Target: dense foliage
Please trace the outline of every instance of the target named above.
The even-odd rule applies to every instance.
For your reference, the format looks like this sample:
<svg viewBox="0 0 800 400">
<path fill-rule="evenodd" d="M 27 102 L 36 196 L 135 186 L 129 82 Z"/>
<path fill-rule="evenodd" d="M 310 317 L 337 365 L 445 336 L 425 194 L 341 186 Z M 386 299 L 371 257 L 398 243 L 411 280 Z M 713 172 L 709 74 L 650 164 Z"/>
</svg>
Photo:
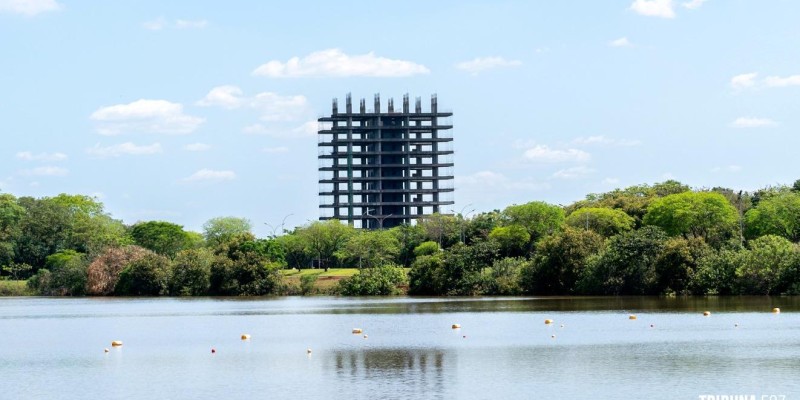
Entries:
<svg viewBox="0 0 800 400">
<path fill-rule="evenodd" d="M 288 287 L 280 270 L 358 268 L 356 275 L 329 285 L 331 293 L 347 295 L 386 295 L 406 292 L 417 295 L 557 295 L 800 294 L 800 180 L 791 186 L 768 187 L 751 193 L 722 188 L 694 190 L 678 182 L 668 181 L 651 185 L 639 185 L 593 195 L 564 207 L 536 201 L 471 216 L 433 214 L 412 225 L 365 232 L 336 221 L 313 222 L 265 239 L 254 237 L 249 220 L 233 217 L 213 218 L 203 225 L 203 233 L 187 231 L 181 226 L 165 221 L 142 221 L 128 226 L 108 215 L 98 200 L 78 194 L 36 198 L 0 194 L 0 280 L 28 279 L 29 290 L 42 295 L 74 296 L 83 295 L 261 295 L 285 293 L 315 294 L 318 274 L 302 274 L 297 286 Z"/>
</svg>

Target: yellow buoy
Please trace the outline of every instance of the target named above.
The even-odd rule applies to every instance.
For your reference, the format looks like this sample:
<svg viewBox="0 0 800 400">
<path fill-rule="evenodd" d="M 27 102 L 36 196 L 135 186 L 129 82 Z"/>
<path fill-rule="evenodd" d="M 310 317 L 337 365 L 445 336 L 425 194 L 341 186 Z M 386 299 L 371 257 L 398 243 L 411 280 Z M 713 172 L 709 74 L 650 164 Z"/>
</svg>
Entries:
<svg viewBox="0 0 800 400">
<path fill-rule="evenodd" d="M 363 330 L 360 328 L 353 328 L 352 331 L 353 334 L 359 334 L 363 333 Z"/>
<path fill-rule="evenodd" d="M 553 323 L 554 321 L 551 319 L 545 319 L 544 323 L 547 325 L 549 325 Z"/>
<path fill-rule="evenodd" d="M 123 345 L 123 342 L 121 341 L 112 341 L 111 345 L 113 346 L 111 347 L 118 347 Z"/>
<path fill-rule="evenodd" d="M 629 315 L 629 320 L 636 320 L 637 318 L 637 316 L 635 315 Z"/>
<path fill-rule="evenodd" d="M 461 327 L 461 325 L 459 324 L 453 324 L 452 327 L 452 329 L 460 329 Z"/>
<path fill-rule="evenodd" d="M 780 313 L 780 308 L 774 308 L 773 307 L 772 312 L 777 314 Z"/>
<path fill-rule="evenodd" d="M 703 314 L 705 316 L 709 316 L 712 314 L 708 311 L 704 311 Z"/>
<path fill-rule="evenodd" d="M 251 337 L 251 335 L 249 334 L 242 334 L 241 336 L 241 340 L 249 340 Z"/>
</svg>

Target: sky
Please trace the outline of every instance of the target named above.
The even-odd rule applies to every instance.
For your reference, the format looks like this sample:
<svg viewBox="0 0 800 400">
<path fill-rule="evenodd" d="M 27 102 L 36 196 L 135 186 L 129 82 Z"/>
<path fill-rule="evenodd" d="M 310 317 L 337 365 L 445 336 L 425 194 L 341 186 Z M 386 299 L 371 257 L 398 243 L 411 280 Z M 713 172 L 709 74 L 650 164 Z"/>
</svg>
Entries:
<svg viewBox="0 0 800 400">
<path fill-rule="evenodd" d="M 319 218 L 316 119 L 330 113 L 332 98 L 383 98 L 421 97 L 427 109 L 431 94 L 437 94 L 440 109 L 454 112 L 455 213 L 483 212 L 536 200 L 566 205 L 589 194 L 673 178 L 696 188 L 726 187 L 747 190 L 792 182 L 800 177 L 797 162 L 800 91 L 800 2 L 790 0 L 418 1 L 206 1 L 176 2 L 156 1 L 0 0 L 0 191 L 18 196 L 52 196 L 62 193 L 94 195 L 114 217 L 129 223 L 162 219 L 199 231 L 206 220 L 224 215 L 249 218 L 259 237 Z"/>
</svg>

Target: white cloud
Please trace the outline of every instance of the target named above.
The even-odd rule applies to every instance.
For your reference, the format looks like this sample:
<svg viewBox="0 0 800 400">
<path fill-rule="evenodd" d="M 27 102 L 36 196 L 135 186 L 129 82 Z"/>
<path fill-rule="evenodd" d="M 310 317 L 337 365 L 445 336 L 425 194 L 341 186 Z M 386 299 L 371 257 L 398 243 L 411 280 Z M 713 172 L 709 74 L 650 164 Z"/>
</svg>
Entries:
<svg viewBox="0 0 800 400">
<path fill-rule="evenodd" d="M 142 145 L 140 146 L 130 142 L 120 144 L 103 147 L 98 144 L 86 150 L 87 153 L 93 156 L 104 158 L 109 157 L 118 157 L 124 155 L 150 155 L 163 152 L 163 150 L 159 142 L 149 145 Z"/>
<path fill-rule="evenodd" d="M 740 117 L 731 123 L 731 127 L 742 128 L 750 128 L 769 127 L 776 126 L 779 124 L 777 122 L 767 118 L 744 117 Z"/>
<path fill-rule="evenodd" d="M 164 29 L 168 24 L 168 21 L 162 17 L 160 17 L 156 19 L 151 21 L 147 21 L 142 24 L 142 26 L 146 29 L 156 31 Z"/>
<path fill-rule="evenodd" d="M 233 109 L 238 108 L 245 104 L 247 101 L 243 96 L 243 92 L 239 87 L 231 85 L 223 85 L 212 88 L 209 92 L 203 99 L 199 100 L 196 104 L 202 106 L 216 106 L 228 109 Z"/>
<path fill-rule="evenodd" d="M 793 75 L 785 77 L 774 76 L 770 76 L 764 79 L 764 82 L 767 87 L 779 87 L 796 86 L 800 86 L 800 75 Z"/>
<path fill-rule="evenodd" d="M 184 181 L 189 182 L 215 182 L 233 180 L 237 177 L 234 171 L 226 170 L 221 170 L 201 169 L 196 172 L 190 176 L 184 179 Z"/>
<path fill-rule="evenodd" d="M 591 156 L 590 154 L 582 150 L 572 148 L 563 150 L 557 149 L 553 149 L 545 145 L 536 145 L 524 151 L 524 157 L 529 160 L 539 162 L 551 163 L 572 162 L 585 162 L 590 160 Z"/>
<path fill-rule="evenodd" d="M 616 39 L 609 42 L 608 45 L 611 47 L 633 47 L 633 44 L 626 38 L 628 37 L 622 37 L 617 39 Z"/>
<path fill-rule="evenodd" d="M 52 166 L 45 166 L 37 168 L 19 171 L 22 175 L 31 176 L 64 176 L 68 175 L 69 171 L 64 168 Z"/>
<path fill-rule="evenodd" d="M 740 89 L 751 88 L 756 85 L 755 79 L 757 78 L 758 73 L 747 73 L 738 75 L 733 77 L 730 82 L 731 87 L 738 90 Z"/>
<path fill-rule="evenodd" d="M 273 60 L 259 66 L 253 71 L 253 75 L 277 78 L 298 77 L 350 77 L 354 76 L 369 77 L 404 77 L 421 74 L 429 74 L 429 69 L 423 65 L 409 61 L 392 59 L 377 56 L 371 52 L 366 54 L 349 56 L 339 49 L 333 48 L 312 53 L 302 58 L 294 57 L 285 62 Z"/>
<path fill-rule="evenodd" d="M 456 64 L 456 68 L 466 71 L 473 75 L 477 75 L 481 72 L 492 69 L 501 68 L 516 67 L 522 65 L 522 62 L 518 60 L 508 60 L 502 57 L 485 57 L 481 58 L 476 58 L 472 60 L 463 62 Z"/>
<path fill-rule="evenodd" d="M 187 134 L 193 132 L 204 122 L 202 118 L 184 114 L 182 105 L 164 100 L 153 100 L 141 99 L 130 103 L 103 107 L 91 114 L 90 119 L 98 122 L 97 132 L 104 135 L 116 135 L 127 132 L 142 132 L 172 134 Z"/>
<path fill-rule="evenodd" d="M 209 145 L 204 143 L 191 143 L 193 144 L 188 144 L 183 147 L 185 151 L 197 152 L 201 152 L 209 150 L 213 147 Z"/>
<path fill-rule="evenodd" d="M 583 177 L 591 174 L 595 172 L 594 169 L 583 166 L 578 166 L 560 170 L 554 173 L 553 176 L 554 178 L 565 179 L 574 179 Z"/>
<path fill-rule="evenodd" d="M 630 9 L 641 15 L 665 18 L 674 18 L 675 14 L 673 8 L 672 0 L 636 0 L 631 4 Z"/>
<path fill-rule="evenodd" d="M 0 0 L 0 12 L 6 12 L 20 14 L 28 16 L 34 16 L 41 13 L 53 11 L 57 11 L 63 6 L 54 0 Z"/>
<path fill-rule="evenodd" d="M 738 165 L 729 165 L 727 166 L 723 166 L 713 167 L 711 171 L 715 173 L 722 172 L 734 173 L 742 171 L 742 167 Z"/>
<path fill-rule="evenodd" d="M 59 152 L 53 153 L 44 153 L 34 154 L 29 151 L 24 151 L 16 153 L 16 157 L 21 160 L 28 161 L 56 162 L 63 161 L 67 159 L 67 155 Z"/>
<path fill-rule="evenodd" d="M 262 149 L 262 152 L 265 153 L 271 154 L 286 153 L 289 151 L 289 148 L 284 146 L 279 146 L 281 147 L 267 147 Z"/>
<path fill-rule="evenodd" d="M 594 135 L 596 136 L 582 137 L 574 139 L 571 143 L 575 145 L 581 145 L 585 146 L 592 145 L 596 145 L 615 146 L 624 147 L 637 146 L 641 144 L 641 141 L 637 140 L 615 139 L 607 137 L 603 135 Z"/>
<path fill-rule="evenodd" d="M 730 85 L 735 89 L 739 90 L 743 89 L 764 87 L 771 88 L 779 87 L 800 86 L 800 75 L 792 75 L 784 77 L 778 76 L 768 76 L 759 82 L 755 79 L 758 77 L 758 73 L 748 73 L 735 76 L 731 79 Z"/>
<path fill-rule="evenodd" d="M 179 29 L 202 29 L 206 27 L 208 23 L 206 20 L 191 20 L 177 19 L 175 22 L 175 27 Z"/>
<path fill-rule="evenodd" d="M 192 20 L 178 19 L 172 22 L 163 17 L 159 17 L 153 20 L 144 22 L 142 26 L 146 29 L 155 31 L 159 31 L 167 28 L 184 29 L 202 29 L 206 27 L 208 23 L 206 20 Z"/>
<path fill-rule="evenodd" d="M 267 121 L 292 121 L 300 119 L 311 113 L 309 102 L 305 96 L 299 95 L 284 96 L 271 92 L 262 92 L 250 97 L 245 95 L 239 87 L 230 85 L 223 85 L 211 89 L 207 95 L 195 104 L 202 106 L 215 106 L 230 109 L 246 108 L 257 110 L 261 115 L 261 119 Z"/>
<path fill-rule="evenodd" d="M 691 0 L 680 4 L 685 8 L 690 9 L 692 10 L 700 8 L 707 0 Z"/>
<path fill-rule="evenodd" d="M 243 132 L 247 134 L 262 135 L 278 138 L 301 138 L 312 137 L 317 134 L 318 121 L 312 120 L 293 128 L 283 129 L 267 127 L 261 124 L 254 124 L 243 128 Z"/>
</svg>

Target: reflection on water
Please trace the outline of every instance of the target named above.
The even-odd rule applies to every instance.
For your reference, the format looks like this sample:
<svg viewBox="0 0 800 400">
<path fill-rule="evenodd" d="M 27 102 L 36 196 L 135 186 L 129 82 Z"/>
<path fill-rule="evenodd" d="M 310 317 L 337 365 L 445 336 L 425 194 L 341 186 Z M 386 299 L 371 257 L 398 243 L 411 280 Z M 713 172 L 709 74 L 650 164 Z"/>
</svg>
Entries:
<svg viewBox="0 0 800 400">
<path fill-rule="evenodd" d="M 406 349 L 388 348 L 386 349 L 347 350 L 337 350 L 331 355 L 331 360 L 335 367 L 336 374 L 339 379 L 345 378 L 355 383 L 368 380 L 383 382 L 385 387 L 391 387 L 391 393 L 381 393 L 381 398 L 391 397 L 404 398 L 442 398 L 445 393 L 445 366 L 454 367 L 453 353 L 448 354 L 441 350 L 429 349 Z"/>
</svg>

